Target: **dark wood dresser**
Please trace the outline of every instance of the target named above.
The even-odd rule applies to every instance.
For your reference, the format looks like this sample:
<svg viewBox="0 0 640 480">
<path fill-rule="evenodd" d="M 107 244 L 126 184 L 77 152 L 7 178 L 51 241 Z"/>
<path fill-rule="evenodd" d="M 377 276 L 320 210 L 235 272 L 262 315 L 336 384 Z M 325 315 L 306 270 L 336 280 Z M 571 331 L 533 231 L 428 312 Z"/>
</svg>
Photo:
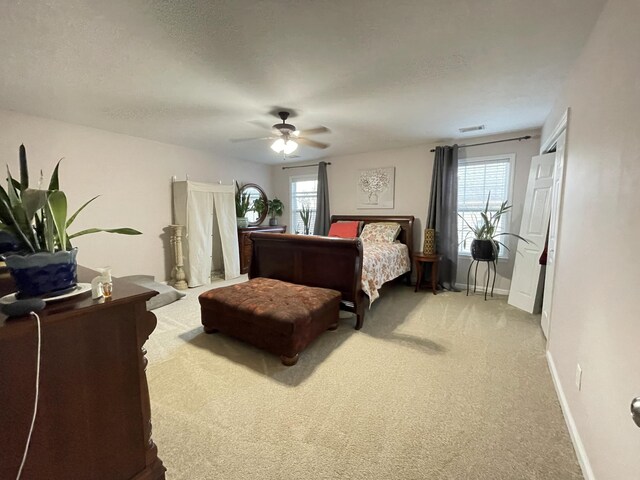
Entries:
<svg viewBox="0 0 640 480">
<path fill-rule="evenodd" d="M 146 311 L 145 302 L 157 293 L 114 278 L 113 297 L 109 300 L 92 300 L 90 292 L 58 302 L 52 302 L 40 313 L 42 341 L 39 405 L 28 455 L 22 475 L 22 479 L 151 480 L 165 479 L 164 468 L 151 437 L 150 406 L 145 370 L 146 364 L 144 344 L 156 325 L 156 316 Z M 0 313 L 0 460 L 0 479 L 16 478 L 27 438 L 34 405 L 37 343 L 36 319 L 29 317 L 8 320 Z M 0 280 L 0 296 L 15 291 L 11 277 L 3 274 Z M 97 273 L 79 266 L 79 281 L 88 283 Z"/>
<path fill-rule="evenodd" d="M 277 233 L 281 234 L 286 232 L 286 226 L 278 226 L 258 226 L 242 228 L 238 228 L 238 235 L 240 258 L 240 272 L 243 274 L 248 272 L 252 253 L 251 242 L 248 235 L 253 232 Z"/>
</svg>

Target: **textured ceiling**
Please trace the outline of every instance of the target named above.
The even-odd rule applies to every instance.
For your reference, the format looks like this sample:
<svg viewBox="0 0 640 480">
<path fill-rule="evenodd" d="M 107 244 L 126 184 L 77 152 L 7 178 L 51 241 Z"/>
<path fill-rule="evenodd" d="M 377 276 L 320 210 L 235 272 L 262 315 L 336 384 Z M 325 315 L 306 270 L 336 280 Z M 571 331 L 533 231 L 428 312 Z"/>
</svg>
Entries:
<svg viewBox="0 0 640 480">
<path fill-rule="evenodd" d="M 391 1 L 387 0 L 227 1 L 190 0 L 28 1 L 0 0 L 0 107 L 209 151 L 222 155 L 267 163 L 282 162 L 265 141 L 235 144 L 228 139 L 269 134 L 265 128 L 278 120 L 268 114 L 277 106 L 294 108 L 298 115 L 290 121 L 302 129 L 326 124 L 333 132 L 312 138 L 332 144 L 326 151 L 302 147 L 296 152 L 304 159 L 384 149 L 459 137 L 458 128 L 484 123 L 489 134 L 541 126 L 567 74 L 585 42 L 605 0 L 437 0 Z"/>
</svg>

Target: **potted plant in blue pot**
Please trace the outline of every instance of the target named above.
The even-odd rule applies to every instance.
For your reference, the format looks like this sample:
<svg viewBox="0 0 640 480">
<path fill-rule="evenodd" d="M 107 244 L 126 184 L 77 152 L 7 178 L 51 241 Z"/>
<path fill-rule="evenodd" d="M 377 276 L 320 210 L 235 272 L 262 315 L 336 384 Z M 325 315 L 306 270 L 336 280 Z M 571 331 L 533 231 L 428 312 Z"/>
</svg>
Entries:
<svg viewBox="0 0 640 480">
<path fill-rule="evenodd" d="M 7 190 L 0 186 L 0 229 L 7 238 L 3 243 L 3 258 L 16 283 L 19 296 L 24 297 L 41 296 L 66 290 L 75 286 L 77 282 L 77 248 L 72 245 L 71 240 L 83 235 L 100 232 L 137 235 L 142 232 L 129 228 L 102 229 L 92 228 L 70 234 L 67 230 L 72 224 L 80 212 L 98 197 L 94 197 L 81 206 L 74 214 L 68 217 L 66 195 L 60 188 L 58 175 L 60 162 L 56 165 L 47 190 L 30 188 L 25 146 L 21 145 L 19 150 L 20 168 L 20 180 L 13 179 L 7 166 Z"/>
<path fill-rule="evenodd" d="M 468 235 L 472 234 L 474 237 L 470 247 L 472 259 L 482 261 L 493 261 L 497 259 L 500 251 L 500 246 L 503 246 L 509 252 L 509 248 L 503 243 L 497 239 L 502 236 L 512 236 L 524 241 L 526 243 L 530 243 L 528 240 L 517 234 L 506 232 L 497 232 L 501 217 L 507 213 L 513 206 L 507 204 L 506 200 L 494 211 L 490 211 L 490 192 L 489 192 L 484 211 L 480 212 L 481 220 L 475 222 L 475 225 L 471 225 L 462 215 L 458 214 L 462 219 L 469 229 Z"/>
</svg>

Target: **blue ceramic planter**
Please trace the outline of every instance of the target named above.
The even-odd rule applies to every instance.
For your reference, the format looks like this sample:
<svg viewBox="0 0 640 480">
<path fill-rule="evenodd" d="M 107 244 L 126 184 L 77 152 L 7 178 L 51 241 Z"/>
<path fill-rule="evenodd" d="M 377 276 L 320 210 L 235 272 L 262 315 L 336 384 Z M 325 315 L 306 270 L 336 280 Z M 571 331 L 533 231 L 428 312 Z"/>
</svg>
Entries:
<svg viewBox="0 0 640 480">
<path fill-rule="evenodd" d="M 9 254 L 5 255 L 5 261 L 10 272 L 15 281 L 20 298 L 42 296 L 74 287 L 77 283 L 77 247 L 69 251 L 61 251 L 53 253 L 43 252 L 25 255 Z"/>
</svg>

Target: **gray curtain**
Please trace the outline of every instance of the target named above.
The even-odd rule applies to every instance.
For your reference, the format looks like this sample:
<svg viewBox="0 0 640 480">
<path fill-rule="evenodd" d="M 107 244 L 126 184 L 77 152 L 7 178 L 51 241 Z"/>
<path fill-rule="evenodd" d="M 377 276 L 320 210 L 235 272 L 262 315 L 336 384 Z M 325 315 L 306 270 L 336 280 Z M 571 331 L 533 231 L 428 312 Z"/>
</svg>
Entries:
<svg viewBox="0 0 640 480">
<path fill-rule="evenodd" d="M 433 170 L 430 200 L 426 228 L 436 229 L 436 243 L 437 253 L 443 256 L 439 268 L 439 284 L 445 289 L 457 291 L 455 287 L 456 279 L 458 255 L 457 206 L 458 182 L 458 145 L 436 147 Z"/>
<path fill-rule="evenodd" d="M 320 161 L 318 168 L 317 203 L 316 208 L 316 214 L 314 228 L 314 235 L 327 235 L 330 228 L 330 216 L 329 193 L 327 175 L 327 163 Z"/>
</svg>

